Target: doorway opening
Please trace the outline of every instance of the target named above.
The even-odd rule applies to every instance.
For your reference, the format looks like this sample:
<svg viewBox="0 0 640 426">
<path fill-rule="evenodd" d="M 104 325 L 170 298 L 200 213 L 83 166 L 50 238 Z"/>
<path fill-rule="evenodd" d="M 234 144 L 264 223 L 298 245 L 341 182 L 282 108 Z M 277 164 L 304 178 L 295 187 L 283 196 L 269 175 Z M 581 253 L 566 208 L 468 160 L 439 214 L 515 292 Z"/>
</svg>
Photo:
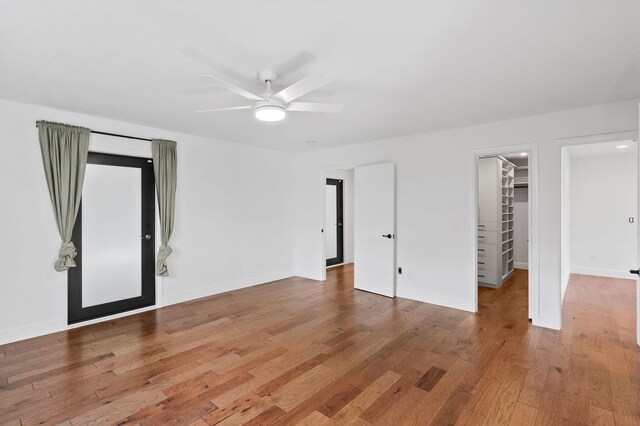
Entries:
<svg viewBox="0 0 640 426">
<path fill-rule="evenodd" d="M 72 324 L 154 305 L 155 301 L 155 188 L 152 159 L 90 152 L 88 156 L 81 204 L 73 231 L 73 240 L 77 246 L 76 267 L 68 270 L 68 323 Z"/>
<path fill-rule="evenodd" d="M 353 243 L 354 221 L 353 215 L 354 177 L 354 169 L 327 170 L 325 174 L 324 203 L 324 257 L 326 269 L 339 265 L 353 263 Z"/>
<path fill-rule="evenodd" d="M 477 294 L 477 311 L 482 312 L 493 312 L 492 307 L 500 300 L 509 299 L 509 312 L 497 313 L 503 316 L 509 316 L 515 320 L 533 319 L 537 300 L 531 295 L 537 292 L 537 285 L 532 252 L 532 206 L 530 193 L 532 150 L 528 149 L 488 152 L 475 155 L 475 232 L 476 240 L 475 265 L 476 271 L 474 284 Z"/>
<path fill-rule="evenodd" d="M 325 203 L 326 212 L 325 217 L 325 255 L 327 267 L 344 263 L 344 200 L 343 191 L 344 183 L 342 179 L 327 178 L 325 188 L 326 192 Z"/>
<path fill-rule="evenodd" d="M 391 163 L 378 163 L 373 164 L 326 169 L 322 173 L 322 259 L 322 279 L 325 280 L 328 274 L 341 273 L 332 269 L 336 265 L 327 267 L 327 258 L 333 254 L 327 250 L 327 243 L 332 241 L 325 230 L 331 230 L 331 215 L 327 215 L 327 179 L 343 180 L 343 225 L 344 257 L 342 265 L 346 265 L 347 270 L 353 271 L 353 285 L 355 289 L 395 298 L 396 259 L 395 220 L 395 165 Z M 329 204 L 329 209 L 333 212 L 333 206 Z"/>
<path fill-rule="evenodd" d="M 609 332 L 616 335 L 615 340 L 607 343 L 625 346 L 640 341 L 638 308 L 640 301 L 637 289 L 636 275 L 629 274 L 639 266 L 638 231 L 638 140 L 630 139 L 622 140 L 616 137 L 604 142 L 574 143 L 561 146 L 561 252 L 563 323 L 567 327 L 571 327 L 574 319 L 583 319 L 604 330 L 601 338 L 606 339 Z"/>
</svg>

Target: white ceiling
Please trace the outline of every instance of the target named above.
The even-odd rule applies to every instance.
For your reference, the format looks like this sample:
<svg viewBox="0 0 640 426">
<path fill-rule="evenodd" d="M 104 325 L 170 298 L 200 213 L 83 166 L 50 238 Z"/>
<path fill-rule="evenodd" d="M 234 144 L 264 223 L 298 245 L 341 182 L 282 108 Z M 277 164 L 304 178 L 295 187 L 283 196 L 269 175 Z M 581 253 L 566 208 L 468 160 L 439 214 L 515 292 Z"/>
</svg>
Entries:
<svg viewBox="0 0 640 426">
<path fill-rule="evenodd" d="M 601 156 L 615 154 L 636 155 L 637 149 L 637 142 L 633 140 L 628 140 L 624 141 L 616 141 L 612 142 L 596 143 L 577 145 L 568 146 L 567 149 L 570 157 Z M 626 146 L 626 149 L 621 147 Z"/>
<path fill-rule="evenodd" d="M 49 1 L 7 0 L 0 2 L 0 98 L 55 107 L 231 141 L 297 152 L 455 127 L 640 97 L 640 2 L 616 0 L 514 1 L 455 1 L 303 0 L 171 1 L 167 0 Z M 219 88 L 198 75 L 217 70 L 249 90 L 261 90 L 255 75 L 259 69 L 272 67 L 284 74 L 275 87 L 289 84 L 311 72 L 320 72 L 332 77 L 332 84 L 299 100 L 344 103 L 344 111 L 338 115 L 292 113 L 281 123 L 269 125 L 255 121 L 248 110 L 195 115 L 193 110 L 247 104 L 245 99 Z"/>
</svg>

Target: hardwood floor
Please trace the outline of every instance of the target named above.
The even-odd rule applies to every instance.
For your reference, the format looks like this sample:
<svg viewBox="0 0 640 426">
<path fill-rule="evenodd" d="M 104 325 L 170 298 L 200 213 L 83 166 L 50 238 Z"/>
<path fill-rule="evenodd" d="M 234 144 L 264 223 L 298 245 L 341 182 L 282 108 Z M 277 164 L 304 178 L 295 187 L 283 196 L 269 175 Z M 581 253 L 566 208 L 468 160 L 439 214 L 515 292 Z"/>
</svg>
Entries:
<svg viewBox="0 0 640 426">
<path fill-rule="evenodd" d="M 301 424 L 311 425 L 356 424 L 556 425 L 567 424 L 640 425 L 640 352 L 634 342 L 635 282 L 582 276 L 573 277 L 566 296 L 562 333 L 531 326 L 527 319 L 527 272 L 518 270 L 500 290 L 479 289 L 480 313 L 474 314 L 398 298 L 394 300 L 353 289 L 351 265 L 328 269 L 326 283 L 293 278 L 168 307 L 158 310 L 12 344 L 0 346 L 0 424 L 62 423 L 71 424 Z"/>
</svg>

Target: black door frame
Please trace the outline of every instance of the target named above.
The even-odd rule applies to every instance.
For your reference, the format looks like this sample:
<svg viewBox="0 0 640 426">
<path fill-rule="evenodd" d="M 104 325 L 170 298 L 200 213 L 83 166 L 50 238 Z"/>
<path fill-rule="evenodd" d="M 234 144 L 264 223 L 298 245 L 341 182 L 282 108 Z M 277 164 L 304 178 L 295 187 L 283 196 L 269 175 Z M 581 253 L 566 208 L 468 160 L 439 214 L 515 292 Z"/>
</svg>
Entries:
<svg viewBox="0 0 640 426">
<path fill-rule="evenodd" d="M 155 301 L 155 186 L 152 160 L 145 158 L 90 152 L 86 163 L 111 166 L 141 168 L 141 221 L 140 236 L 150 235 L 150 239 L 140 238 L 142 259 L 141 268 L 141 296 L 82 308 L 82 202 L 81 202 L 73 232 L 72 239 L 77 249 L 78 254 L 75 258 L 76 267 L 68 269 L 68 324 L 72 324 L 154 305 Z"/>
<path fill-rule="evenodd" d="M 337 226 L 336 230 L 337 234 L 337 256 L 330 259 L 326 259 L 326 266 L 330 266 L 338 264 L 344 263 L 344 232 L 343 219 L 344 215 L 343 206 L 343 181 L 338 179 L 326 178 L 326 185 L 332 185 L 336 186 L 336 206 L 337 212 L 336 216 L 337 220 Z"/>
</svg>

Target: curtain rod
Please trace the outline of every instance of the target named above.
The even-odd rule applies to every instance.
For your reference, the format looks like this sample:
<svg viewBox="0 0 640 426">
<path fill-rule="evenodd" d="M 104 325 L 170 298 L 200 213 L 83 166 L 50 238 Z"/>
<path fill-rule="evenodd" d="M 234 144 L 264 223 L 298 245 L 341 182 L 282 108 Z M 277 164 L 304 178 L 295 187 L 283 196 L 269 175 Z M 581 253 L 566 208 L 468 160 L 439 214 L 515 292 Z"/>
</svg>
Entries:
<svg viewBox="0 0 640 426">
<path fill-rule="evenodd" d="M 132 136 L 118 134 L 91 130 L 91 133 L 104 135 L 116 137 L 131 139 L 138 140 L 147 141 L 151 142 L 152 140 L 148 138 L 144 138 Z"/>
<path fill-rule="evenodd" d="M 90 130 L 90 133 L 116 137 L 138 140 L 151 142 L 153 140 L 152 139 L 126 135 L 119 134 L 113 133 L 105 132 Z"/>
</svg>

